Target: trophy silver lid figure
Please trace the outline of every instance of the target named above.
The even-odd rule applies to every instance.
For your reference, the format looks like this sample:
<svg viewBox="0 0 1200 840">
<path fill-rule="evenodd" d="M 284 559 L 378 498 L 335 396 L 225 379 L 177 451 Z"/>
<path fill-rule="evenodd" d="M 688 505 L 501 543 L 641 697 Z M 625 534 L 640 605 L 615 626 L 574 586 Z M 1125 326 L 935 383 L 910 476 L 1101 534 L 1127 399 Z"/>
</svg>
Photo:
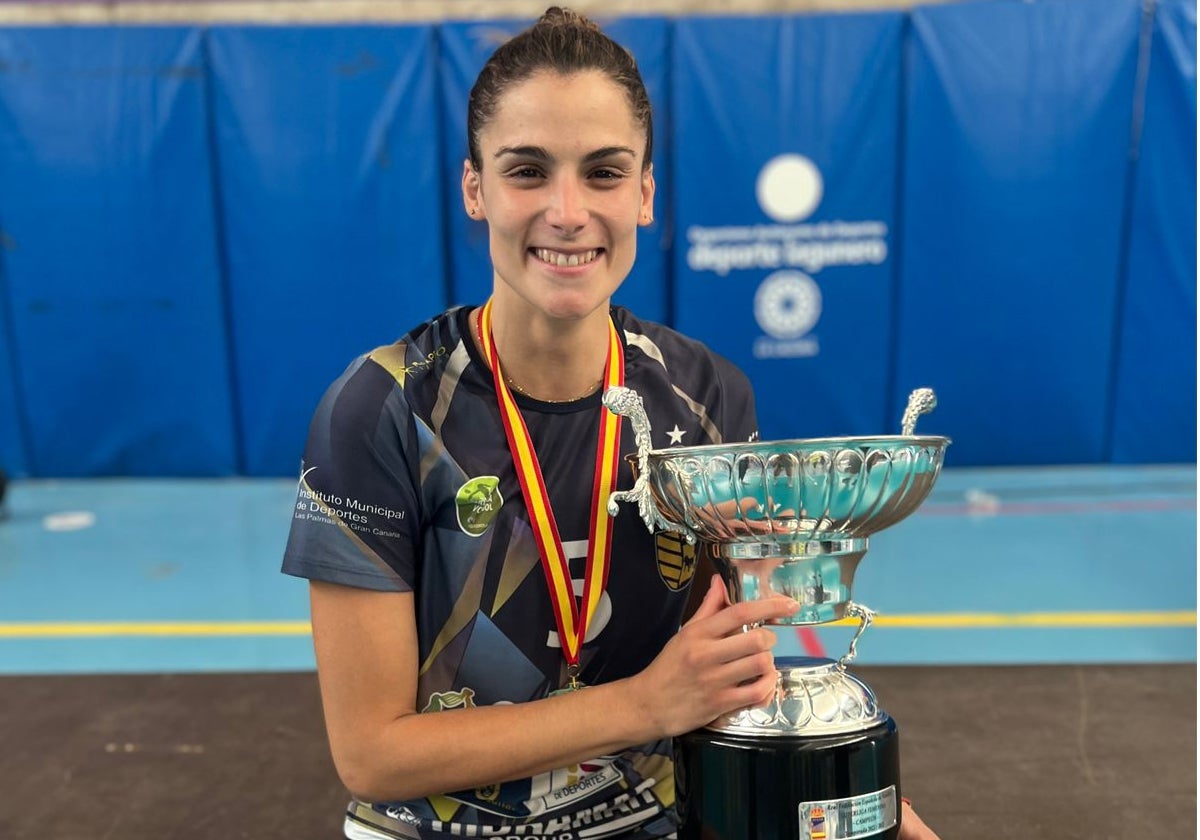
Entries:
<svg viewBox="0 0 1200 840">
<path fill-rule="evenodd" d="M 897 728 L 867 685 L 847 670 L 874 612 L 851 599 L 854 577 L 871 535 L 907 517 L 925 500 L 940 473 L 948 438 L 914 435 L 916 419 L 937 405 L 931 389 L 913 391 L 901 422 L 902 435 L 785 440 L 650 449 L 650 425 L 637 392 L 620 387 L 607 390 L 603 401 L 610 411 L 630 418 L 638 448 L 638 470 L 633 489 L 612 494 L 608 508 L 615 515 L 621 501 L 634 502 L 650 531 L 673 530 L 690 543 L 707 542 L 733 602 L 786 594 L 801 604 L 797 614 L 771 624 L 814 626 L 853 616 L 860 621 L 846 653 L 837 660 L 807 657 L 777 658 L 778 680 L 775 695 L 766 705 L 723 717 L 704 728 L 678 737 L 675 743 L 676 802 L 683 819 L 679 837 L 730 840 L 855 840 L 898 836 L 900 778 Z"/>
</svg>

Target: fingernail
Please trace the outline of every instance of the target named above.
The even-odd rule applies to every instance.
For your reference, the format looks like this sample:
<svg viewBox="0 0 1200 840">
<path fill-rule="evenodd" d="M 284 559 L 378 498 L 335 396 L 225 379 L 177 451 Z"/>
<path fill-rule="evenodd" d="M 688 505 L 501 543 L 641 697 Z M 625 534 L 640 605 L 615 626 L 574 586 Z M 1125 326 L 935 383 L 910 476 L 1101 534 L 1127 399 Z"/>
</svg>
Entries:
<svg viewBox="0 0 1200 840">
<path fill-rule="evenodd" d="M 794 612 L 798 610 L 801 606 L 799 602 L 794 599 L 788 598 L 786 604 L 789 611 Z"/>
</svg>

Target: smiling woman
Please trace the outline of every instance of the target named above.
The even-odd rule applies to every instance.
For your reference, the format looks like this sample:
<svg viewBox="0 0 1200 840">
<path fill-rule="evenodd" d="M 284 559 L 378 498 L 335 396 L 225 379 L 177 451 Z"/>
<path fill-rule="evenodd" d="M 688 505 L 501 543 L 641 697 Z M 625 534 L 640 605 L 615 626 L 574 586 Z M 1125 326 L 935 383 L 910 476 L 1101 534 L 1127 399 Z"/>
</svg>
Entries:
<svg viewBox="0 0 1200 840">
<path fill-rule="evenodd" d="M 702 577 L 691 618 L 681 627 L 697 565 L 696 552 L 665 551 L 636 517 L 612 518 L 606 505 L 612 492 L 633 486 L 634 432 L 601 405 L 601 390 L 623 385 L 641 394 L 653 428 L 667 430 L 660 445 L 741 442 L 757 434 L 753 394 L 744 373 L 700 343 L 611 303 L 635 262 L 638 228 L 653 218 L 652 120 L 646 91 L 632 56 L 587 19 L 556 6 L 489 58 L 470 94 L 462 196 L 467 215 L 489 226 L 492 296 L 480 306 L 454 308 L 419 325 L 395 344 L 359 356 L 330 388 L 313 416 L 283 570 L 310 580 L 313 637 L 329 742 L 340 777 L 352 795 L 344 832 L 351 838 L 436 838 L 509 834 L 532 838 L 618 837 L 638 839 L 675 837 L 677 823 L 671 739 L 733 711 L 762 704 L 775 693 L 774 634 L 761 624 L 796 612 L 799 604 L 785 597 L 729 604 L 719 578 Z M 933 837 L 909 810 L 902 825 L 907 837 Z"/>
<path fill-rule="evenodd" d="M 502 104 L 471 138 L 471 157 L 463 165 L 463 196 L 469 214 L 488 223 L 494 277 L 495 339 L 507 374 L 530 394 L 550 400 L 566 398 L 595 382 L 606 346 L 609 301 L 629 273 L 635 260 L 638 227 L 651 221 L 655 186 L 651 165 L 647 157 L 649 124 L 637 118 L 629 93 L 602 70 L 582 70 L 565 74 L 557 70 L 540 70 L 505 88 Z M 518 326 L 520 340 L 509 331 Z"/>
</svg>

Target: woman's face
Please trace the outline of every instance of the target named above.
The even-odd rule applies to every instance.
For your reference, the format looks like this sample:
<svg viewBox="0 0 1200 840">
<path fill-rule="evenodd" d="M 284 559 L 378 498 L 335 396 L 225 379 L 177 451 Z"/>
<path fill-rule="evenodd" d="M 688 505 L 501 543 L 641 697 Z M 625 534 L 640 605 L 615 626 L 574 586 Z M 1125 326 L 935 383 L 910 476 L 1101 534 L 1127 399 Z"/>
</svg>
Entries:
<svg viewBox="0 0 1200 840">
<path fill-rule="evenodd" d="M 637 227 L 651 219 L 654 185 L 651 169 L 642 164 L 647 135 L 634 117 L 624 90 L 601 73 L 593 71 L 564 75 L 543 71 L 508 89 L 499 100 L 494 115 L 479 133 L 481 172 L 464 163 L 463 189 L 466 208 L 489 223 L 490 248 L 497 298 L 517 297 L 513 310 L 529 307 L 554 319 L 581 320 L 604 306 L 630 271 L 635 257 Z"/>
</svg>

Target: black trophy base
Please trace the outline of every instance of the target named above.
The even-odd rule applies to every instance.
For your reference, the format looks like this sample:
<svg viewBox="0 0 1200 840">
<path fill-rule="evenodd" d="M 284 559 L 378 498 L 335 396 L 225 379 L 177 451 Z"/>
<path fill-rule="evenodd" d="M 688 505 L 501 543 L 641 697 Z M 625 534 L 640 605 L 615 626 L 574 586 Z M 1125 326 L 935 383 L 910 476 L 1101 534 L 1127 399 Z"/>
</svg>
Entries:
<svg viewBox="0 0 1200 840">
<path fill-rule="evenodd" d="M 893 840 L 898 837 L 900 797 L 898 732 L 889 716 L 877 726 L 856 733 L 816 737 L 744 737 L 704 729 L 694 731 L 674 739 L 677 806 L 681 817 L 680 840 L 811 840 L 825 836 L 829 840 L 853 836 L 867 840 Z M 892 827 L 872 832 L 872 826 L 887 825 L 894 806 L 896 818 Z M 838 800 L 852 800 L 841 804 L 827 805 Z"/>
</svg>

